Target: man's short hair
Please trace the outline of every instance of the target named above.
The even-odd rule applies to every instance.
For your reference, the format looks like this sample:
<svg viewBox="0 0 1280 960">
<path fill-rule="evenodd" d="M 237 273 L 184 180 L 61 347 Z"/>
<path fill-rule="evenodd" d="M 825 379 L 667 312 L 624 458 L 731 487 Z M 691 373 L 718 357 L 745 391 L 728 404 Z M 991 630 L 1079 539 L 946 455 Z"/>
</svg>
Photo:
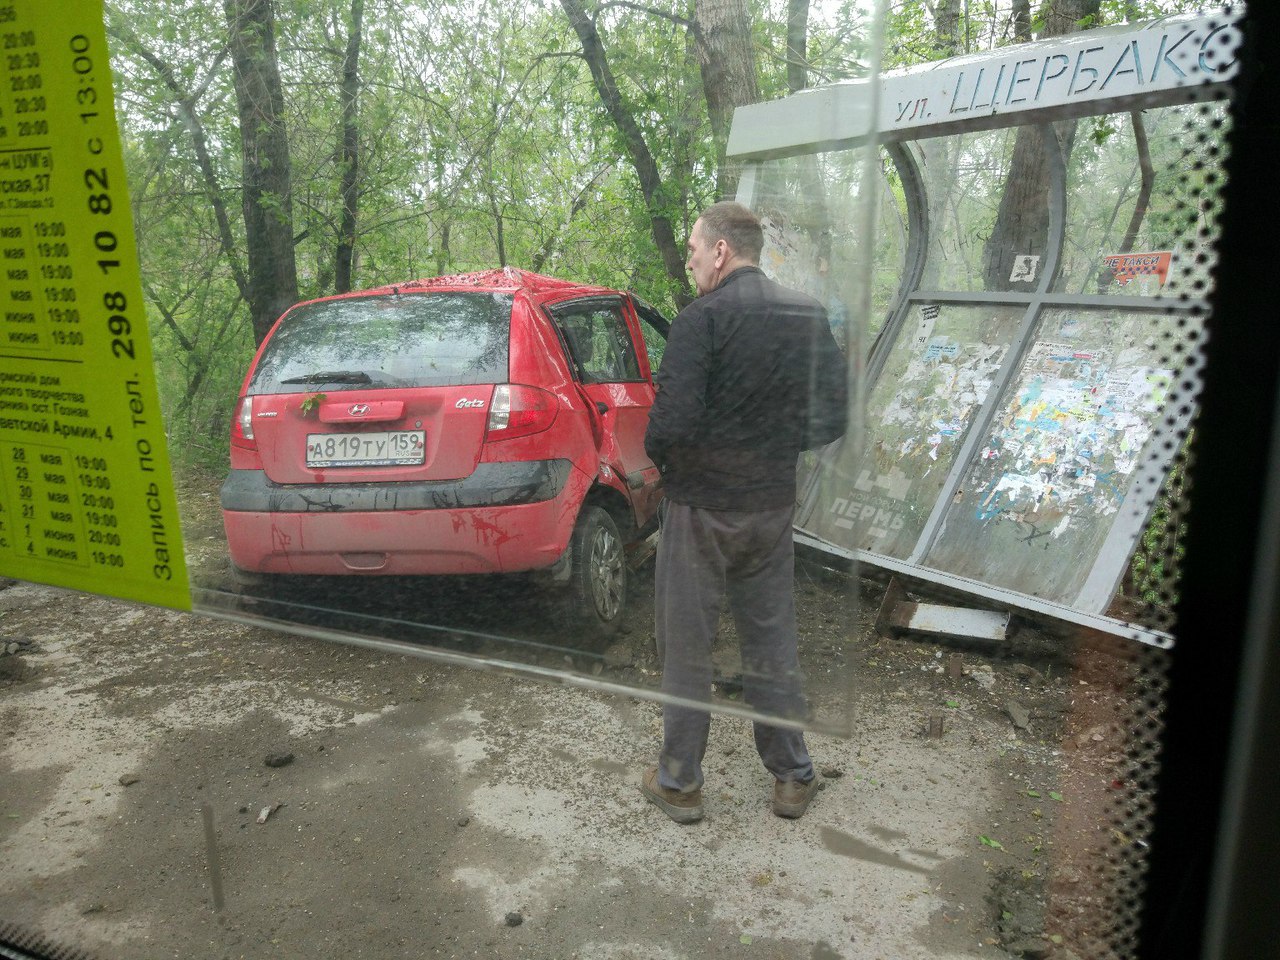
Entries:
<svg viewBox="0 0 1280 960">
<path fill-rule="evenodd" d="M 759 263 L 763 242 L 763 231 L 758 217 L 744 205 L 733 201 L 720 201 L 705 209 L 700 216 L 703 241 L 710 246 L 723 239 L 734 252 L 754 264 Z"/>
</svg>

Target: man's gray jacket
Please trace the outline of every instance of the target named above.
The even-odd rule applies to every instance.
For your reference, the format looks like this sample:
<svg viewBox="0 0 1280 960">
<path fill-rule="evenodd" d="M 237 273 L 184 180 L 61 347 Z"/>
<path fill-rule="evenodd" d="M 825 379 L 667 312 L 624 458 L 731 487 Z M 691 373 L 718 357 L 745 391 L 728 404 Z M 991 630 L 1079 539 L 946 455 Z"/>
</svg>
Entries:
<svg viewBox="0 0 1280 960">
<path fill-rule="evenodd" d="M 762 510 L 793 503 L 796 495 L 796 461 L 800 451 L 821 446 L 843 436 L 847 422 L 847 366 L 830 330 L 826 312 L 817 300 L 769 280 L 758 267 L 742 267 L 729 274 L 718 287 L 687 306 L 674 321 L 656 381 L 658 389 L 645 438 L 646 452 L 663 471 L 665 495 L 679 504 L 722 510 Z"/>
</svg>

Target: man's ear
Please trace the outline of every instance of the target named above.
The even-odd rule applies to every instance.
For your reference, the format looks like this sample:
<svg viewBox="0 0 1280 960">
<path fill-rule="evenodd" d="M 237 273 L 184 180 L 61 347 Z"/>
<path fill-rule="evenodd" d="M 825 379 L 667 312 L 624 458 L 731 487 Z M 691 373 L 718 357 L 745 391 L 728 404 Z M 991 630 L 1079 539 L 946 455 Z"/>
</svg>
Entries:
<svg viewBox="0 0 1280 960">
<path fill-rule="evenodd" d="M 722 238 L 716 242 L 715 248 L 716 252 L 715 263 L 716 268 L 723 266 L 729 258 L 729 249 L 726 241 Z"/>
</svg>

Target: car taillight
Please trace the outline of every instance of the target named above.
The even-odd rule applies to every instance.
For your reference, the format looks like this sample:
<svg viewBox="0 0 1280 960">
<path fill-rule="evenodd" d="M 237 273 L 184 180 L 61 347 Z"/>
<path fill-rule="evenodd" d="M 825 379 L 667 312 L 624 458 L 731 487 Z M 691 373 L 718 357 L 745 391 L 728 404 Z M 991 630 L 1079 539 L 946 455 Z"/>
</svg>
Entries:
<svg viewBox="0 0 1280 960">
<path fill-rule="evenodd" d="M 252 416 L 253 412 L 253 397 L 245 396 L 240 401 L 232 424 L 231 437 L 232 445 L 248 449 L 256 449 L 256 443 L 253 430 Z"/>
<path fill-rule="evenodd" d="M 536 387 L 514 384 L 498 384 L 494 390 L 486 431 L 486 442 L 503 440 L 526 436 L 546 430 L 551 426 L 557 415 L 559 405 L 555 396 Z"/>
</svg>

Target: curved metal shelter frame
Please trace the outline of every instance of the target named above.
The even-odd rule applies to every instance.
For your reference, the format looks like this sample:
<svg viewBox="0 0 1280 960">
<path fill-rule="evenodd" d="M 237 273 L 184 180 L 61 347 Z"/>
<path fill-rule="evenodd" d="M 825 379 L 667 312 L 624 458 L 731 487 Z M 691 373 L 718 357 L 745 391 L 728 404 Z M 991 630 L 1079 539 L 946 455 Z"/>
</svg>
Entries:
<svg viewBox="0 0 1280 960">
<path fill-rule="evenodd" d="M 776 272 L 826 298 L 836 312 L 859 298 L 853 276 L 869 287 L 886 245 L 850 236 L 841 261 L 839 235 L 855 228 L 838 196 L 859 193 L 853 157 L 879 151 L 884 180 L 869 192 L 898 207 L 907 235 L 889 252 L 900 281 L 876 300 L 873 320 L 884 319 L 865 361 L 866 437 L 823 453 L 800 496 L 797 538 L 815 547 L 1003 604 L 1168 647 L 1172 641 L 1160 628 L 1113 615 L 1113 598 L 1192 419 L 1214 231 L 1211 211 L 1194 193 L 1213 183 L 1222 113 L 1210 105 L 1229 96 L 1240 38 L 1237 16 L 1225 13 L 1098 29 L 885 74 L 880 80 L 835 84 L 736 112 L 728 152 L 745 163 L 737 198 L 764 215 Z M 956 236 L 960 214 L 944 225 L 939 203 L 965 204 L 966 178 L 1000 180 L 999 204 L 1015 189 L 1039 190 L 1022 211 L 1044 204 L 1037 227 L 999 225 L 1007 211 L 979 210 L 984 238 Z M 1146 139 L 1151 124 L 1163 124 L 1164 167 L 1153 171 Z M 1082 231 L 1077 222 L 1109 214 L 1106 230 Z M 1130 137 L 1142 146 L 1118 165 L 1113 156 Z M 1015 183 L 1018 169 L 1038 171 L 1040 186 Z M 1165 242 L 1147 251 L 1133 242 L 1149 234 Z M 1126 169 L 1111 193 L 1103 171 Z M 1115 238 L 1125 208 L 1131 211 L 1131 230 Z"/>
</svg>

